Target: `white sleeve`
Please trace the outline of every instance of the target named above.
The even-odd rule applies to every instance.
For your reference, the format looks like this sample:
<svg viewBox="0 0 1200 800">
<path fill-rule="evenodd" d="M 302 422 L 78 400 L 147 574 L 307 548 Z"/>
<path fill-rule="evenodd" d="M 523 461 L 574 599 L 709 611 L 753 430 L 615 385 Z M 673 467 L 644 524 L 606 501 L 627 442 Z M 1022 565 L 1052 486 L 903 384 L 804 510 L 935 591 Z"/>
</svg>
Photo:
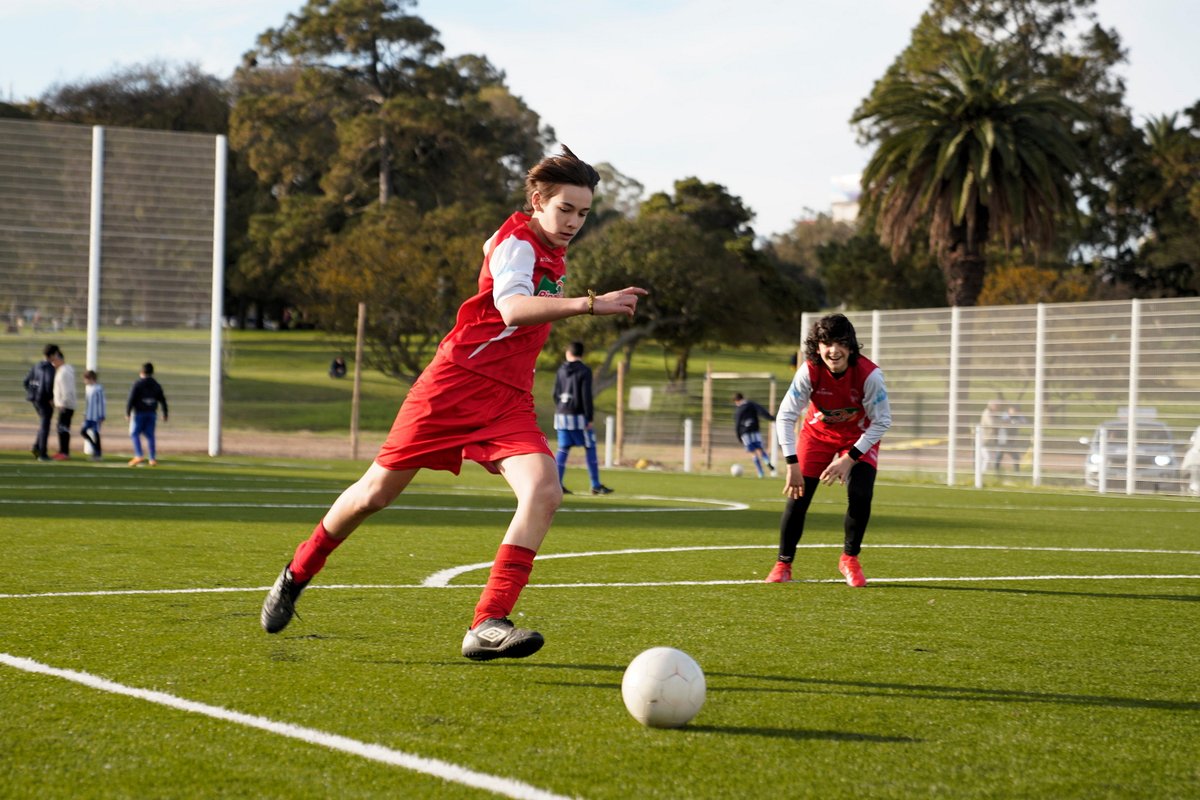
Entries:
<svg viewBox="0 0 1200 800">
<path fill-rule="evenodd" d="M 892 420 L 890 406 L 882 369 L 875 369 L 864 382 L 864 393 L 863 404 L 864 410 L 871 423 L 853 446 L 863 454 L 880 441 L 890 426 Z"/>
<path fill-rule="evenodd" d="M 533 276 L 536 257 L 532 244 L 511 236 L 498 244 L 492 252 L 489 262 L 489 267 L 493 281 L 493 302 L 498 306 L 502 300 L 508 297 L 521 295 L 530 296 L 534 295 Z"/>
<path fill-rule="evenodd" d="M 775 423 L 779 445 L 785 457 L 791 457 L 797 455 L 796 425 L 805 413 L 811 396 L 812 386 L 808 361 L 803 361 L 797 369 L 792 382 L 779 405 Z"/>
</svg>

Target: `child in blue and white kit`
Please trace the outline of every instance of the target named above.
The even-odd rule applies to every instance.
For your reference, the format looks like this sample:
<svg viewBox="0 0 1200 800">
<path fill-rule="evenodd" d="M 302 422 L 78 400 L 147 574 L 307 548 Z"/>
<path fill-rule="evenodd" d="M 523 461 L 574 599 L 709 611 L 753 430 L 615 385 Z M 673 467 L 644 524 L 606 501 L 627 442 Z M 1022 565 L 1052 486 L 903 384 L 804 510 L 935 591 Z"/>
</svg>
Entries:
<svg viewBox="0 0 1200 800">
<path fill-rule="evenodd" d="M 88 370 L 84 373 L 86 402 L 85 411 L 85 420 L 80 434 L 92 447 L 92 461 L 100 461 L 102 457 L 100 426 L 106 417 L 106 401 L 104 387 L 97 382 L 97 373 L 93 370 Z"/>
</svg>

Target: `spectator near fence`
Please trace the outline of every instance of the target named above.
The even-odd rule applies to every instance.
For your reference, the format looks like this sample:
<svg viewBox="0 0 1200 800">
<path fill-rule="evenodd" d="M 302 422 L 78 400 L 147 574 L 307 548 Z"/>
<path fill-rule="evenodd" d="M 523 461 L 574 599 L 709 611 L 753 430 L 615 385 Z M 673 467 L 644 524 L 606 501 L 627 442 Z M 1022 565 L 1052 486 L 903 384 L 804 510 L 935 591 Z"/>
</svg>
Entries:
<svg viewBox="0 0 1200 800">
<path fill-rule="evenodd" d="M 77 397 L 74 368 L 66 363 L 64 355 L 60 349 L 51 359 L 55 367 L 54 390 L 54 404 L 57 415 L 57 432 L 60 450 L 53 456 L 54 460 L 69 460 L 70 453 L 71 426 L 77 403 Z"/>
<path fill-rule="evenodd" d="M 103 385 L 99 384 L 97 373 L 91 369 L 84 372 L 85 387 L 85 417 L 81 435 L 92 447 L 92 460 L 97 461 L 102 460 L 101 425 L 106 417 L 106 399 Z"/>
<path fill-rule="evenodd" d="M 51 461 L 47 451 L 50 426 L 54 416 L 54 385 L 56 369 L 52 359 L 60 351 L 56 344 L 47 344 L 43 351 L 44 359 L 30 369 L 24 380 L 26 398 L 34 407 L 39 419 L 39 424 L 32 450 L 34 457 L 40 461 Z"/>
<path fill-rule="evenodd" d="M 153 376 L 154 368 L 153 363 L 147 362 L 143 365 L 138 379 L 132 386 L 126 405 L 126 419 L 132 421 L 130 434 L 134 450 L 134 457 L 129 462 L 129 466 L 135 467 L 147 460 L 144 456 L 142 445 L 142 437 L 146 440 L 149 467 L 157 466 L 156 439 L 156 426 L 159 406 L 161 405 L 163 423 L 168 422 L 168 404 L 161 386 Z"/>
</svg>

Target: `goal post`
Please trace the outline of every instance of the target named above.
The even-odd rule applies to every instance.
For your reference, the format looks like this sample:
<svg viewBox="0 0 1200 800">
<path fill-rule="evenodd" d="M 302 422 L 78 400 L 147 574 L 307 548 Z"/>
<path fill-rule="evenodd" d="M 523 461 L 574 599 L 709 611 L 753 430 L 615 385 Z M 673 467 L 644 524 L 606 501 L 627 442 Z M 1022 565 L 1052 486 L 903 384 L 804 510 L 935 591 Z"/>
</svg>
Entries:
<svg viewBox="0 0 1200 800">
<path fill-rule="evenodd" d="M 713 444 L 712 427 L 714 415 L 714 393 L 716 381 L 738 381 L 744 383 L 752 381 L 767 381 L 767 395 L 766 408 L 774 414 L 777 407 L 777 379 L 773 372 L 713 372 L 711 364 L 707 364 L 703 394 L 703 405 L 701 425 L 701 449 L 703 453 L 705 469 L 711 469 L 713 460 Z M 776 450 L 776 434 L 774 425 L 768 425 L 769 434 L 767 452 L 774 458 Z M 743 390 L 748 399 L 759 400 Z"/>
</svg>

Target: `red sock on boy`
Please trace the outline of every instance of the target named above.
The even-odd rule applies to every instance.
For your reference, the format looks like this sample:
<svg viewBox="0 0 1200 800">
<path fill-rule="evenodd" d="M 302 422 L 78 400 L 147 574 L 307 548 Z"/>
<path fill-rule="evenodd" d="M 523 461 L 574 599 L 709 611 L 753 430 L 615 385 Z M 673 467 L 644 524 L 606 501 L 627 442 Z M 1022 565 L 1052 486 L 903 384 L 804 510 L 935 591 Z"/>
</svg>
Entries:
<svg viewBox="0 0 1200 800">
<path fill-rule="evenodd" d="M 488 618 L 506 618 L 512 611 L 522 590 L 528 582 L 536 552 L 525 547 L 502 544 L 499 548 L 485 588 L 476 607 L 471 629 Z"/>
<path fill-rule="evenodd" d="M 345 539 L 334 539 L 328 535 L 324 528 L 323 521 L 318 523 L 310 538 L 301 543 L 296 550 L 290 566 L 291 571 L 296 581 L 300 582 L 308 580 L 317 574 L 323 567 L 329 554 L 342 543 Z"/>
</svg>

